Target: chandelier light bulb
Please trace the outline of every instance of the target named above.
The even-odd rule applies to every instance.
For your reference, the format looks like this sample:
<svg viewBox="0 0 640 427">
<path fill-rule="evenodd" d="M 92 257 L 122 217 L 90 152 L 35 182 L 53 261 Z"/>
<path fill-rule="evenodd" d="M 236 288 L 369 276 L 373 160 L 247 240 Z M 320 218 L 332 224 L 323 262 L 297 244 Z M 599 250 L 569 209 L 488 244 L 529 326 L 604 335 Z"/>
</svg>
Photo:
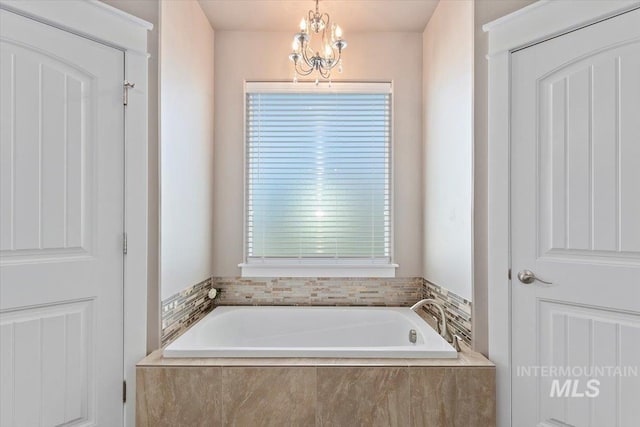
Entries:
<svg viewBox="0 0 640 427">
<path fill-rule="evenodd" d="M 340 26 L 338 24 L 335 29 L 335 36 L 338 40 L 342 39 L 343 32 Z"/>
<path fill-rule="evenodd" d="M 292 48 L 293 52 L 297 52 L 300 46 L 299 41 L 297 39 L 294 39 L 293 43 L 292 41 Z"/>
<path fill-rule="evenodd" d="M 325 44 L 325 58 L 327 58 L 327 59 L 331 57 L 333 52 L 331 46 L 327 44 L 326 46 Z"/>
<path fill-rule="evenodd" d="M 302 33 L 306 33 L 307 27 L 307 23 L 305 19 L 303 17 L 302 20 L 300 22 L 300 30 Z"/>
</svg>

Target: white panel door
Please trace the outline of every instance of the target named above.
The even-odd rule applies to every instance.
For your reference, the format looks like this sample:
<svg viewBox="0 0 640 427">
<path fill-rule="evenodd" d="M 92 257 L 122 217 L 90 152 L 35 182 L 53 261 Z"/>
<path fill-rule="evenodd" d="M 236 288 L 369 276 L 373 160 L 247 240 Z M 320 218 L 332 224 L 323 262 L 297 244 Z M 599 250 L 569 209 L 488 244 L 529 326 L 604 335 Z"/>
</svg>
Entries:
<svg viewBox="0 0 640 427">
<path fill-rule="evenodd" d="M 124 52 L 0 9 L 0 384 L 0 427 L 122 425 L 123 333 L 123 199 L 124 127 L 122 93 L 124 66 Z"/>
<path fill-rule="evenodd" d="M 640 13 L 638 9 L 519 51 L 512 54 L 511 212 L 512 260 L 512 426 L 561 425 L 604 427 L 631 427 L 640 425 L 640 284 Z M 516 275 L 528 269 L 550 285 L 538 281 L 523 283 Z"/>
</svg>

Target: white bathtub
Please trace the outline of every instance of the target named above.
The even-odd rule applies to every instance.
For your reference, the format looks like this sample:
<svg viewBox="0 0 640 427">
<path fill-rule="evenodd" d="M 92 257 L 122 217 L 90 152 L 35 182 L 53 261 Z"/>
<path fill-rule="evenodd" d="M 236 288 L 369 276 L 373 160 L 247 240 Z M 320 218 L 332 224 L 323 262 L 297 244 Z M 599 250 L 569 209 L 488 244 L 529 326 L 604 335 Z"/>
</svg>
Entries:
<svg viewBox="0 0 640 427">
<path fill-rule="evenodd" d="M 360 307 L 272 307 L 228 306 L 215 309 L 163 350 L 164 357 L 319 357 L 342 358 L 456 358 L 458 352 L 410 308 Z M 416 330 L 416 343 L 409 342 L 410 330 Z"/>
</svg>

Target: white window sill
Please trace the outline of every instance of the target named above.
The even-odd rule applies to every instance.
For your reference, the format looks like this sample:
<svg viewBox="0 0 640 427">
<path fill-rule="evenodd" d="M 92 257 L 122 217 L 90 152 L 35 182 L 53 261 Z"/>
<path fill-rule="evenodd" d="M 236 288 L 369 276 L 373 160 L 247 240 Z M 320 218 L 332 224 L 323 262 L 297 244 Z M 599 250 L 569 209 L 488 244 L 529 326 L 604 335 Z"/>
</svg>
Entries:
<svg viewBox="0 0 640 427">
<path fill-rule="evenodd" d="M 343 278 L 394 278 L 398 264 L 285 264 L 263 263 L 243 263 L 238 265 L 242 269 L 241 277 L 245 278 L 254 277 L 320 277 Z"/>
</svg>

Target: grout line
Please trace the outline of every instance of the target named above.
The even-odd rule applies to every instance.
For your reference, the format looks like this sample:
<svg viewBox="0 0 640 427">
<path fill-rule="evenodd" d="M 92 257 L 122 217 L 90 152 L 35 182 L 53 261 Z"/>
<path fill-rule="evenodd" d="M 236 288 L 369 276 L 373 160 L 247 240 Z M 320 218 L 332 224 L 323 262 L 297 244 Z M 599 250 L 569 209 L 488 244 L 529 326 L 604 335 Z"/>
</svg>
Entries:
<svg viewBox="0 0 640 427">
<path fill-rule="evenodd" d="M 15 54 L 11 54 L 11 69 L 10 73 L 11 83 L 11 130 L 10 143 L 11 169 L 10 174 L 11 187 L 10 194 L 10 204 L 11 208 L 10 217 L 10 249 L 15 250 L 15 225 L 16 209 L 15 204 L 16 168 L 16 105 L 15 60 Z"/>
<path fill-rule="evenodd" d="M 43 197 L 42 193 L 43 181 L 43 158 L 42 160 L 43 151 L 43 87 L 42 64 L 39 64 L 38 73 L 38 119 L 38 248 L 43 250 Z"/>
<path fill-rule="evenodd" d="M 592 64 L 589 69 L 589 89 L 588 93 L 589 101 L 588 124 L 589 128 L 588 133 L 588 154 L 589 170 L 588 174 L 589 182 L 589 209 L 588 214 L 589 230 L 589 247 L 592 251 L 595 247 L 595 227 L 594 212 L 595 208 L 594 193 L 594 158 L 593 154 L 594 124 L 593 116 L 594 112 L 594 67 Z"/>
<path fill-rule="evenodd" d="M 564 244 L 565 248 L 569 248 L 570 240 L 569 227 L 570 223 L 569 216 L 569 211 L 570 207 L 569 200 L 569 150 L 570 146 L 569 141 L 569 84 L 569 80 L 566 76 L 564 79 L 565 84 L 564 91 L 564 130 L 563 148 L 564 152 L 564 197 L 564 228 L 565 226 L 564 235 Z"/>
<path fill-rule="evenodd" d="M 622 107 L 621 102 L 621 58 L 617 57 L 615 64 L 615 94 L 616 98 L 615 113 L 615 130 L 615 149 L 616 163 L 615 167 L 616 183 L 615 181 L 616 213 L 615 223 L 616 231 L 616 251 L 622 251 L 622 206 L 621 185 L 622 181 L 621 166 L 622 161 L 621 156 L 621 111 Z"/>
</svg>

